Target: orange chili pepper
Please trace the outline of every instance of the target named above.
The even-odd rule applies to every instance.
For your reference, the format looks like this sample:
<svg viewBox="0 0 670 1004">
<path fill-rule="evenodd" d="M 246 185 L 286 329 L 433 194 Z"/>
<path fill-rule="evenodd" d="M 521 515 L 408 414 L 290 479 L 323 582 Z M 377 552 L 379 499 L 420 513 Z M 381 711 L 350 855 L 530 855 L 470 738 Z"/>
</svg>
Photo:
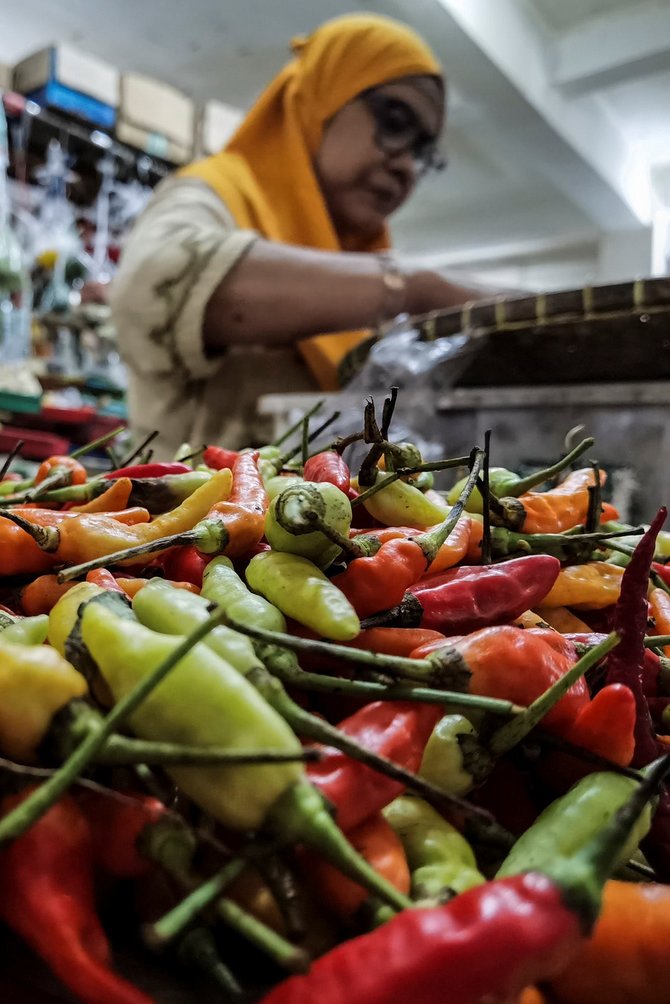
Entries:
<svg viewBox="0 0 670 1004">
<path fill-rule="evenodd" d="M 363 618 L 395 606 L 401 602 L 408 588 L 419 580 L 426 567 L 426 556 L 416 542 L 403 538 L 397 538 L 384 542 L 376 554 L 368 557 L 359 557 L 350 562 L 346 570 L 333 577 L 332 582 L 342 591 L 354 608 L 359 617 Z"/>
<path fill-rule="evenodd" d="M 208 519 L 217 519 L 223 523 L 227 532 L 228 540 L 222 553 L 231 558 L 238 558 L 249 554 L 263 537 L 265 528 L 265 518 L 269 501 L 258 466 L 258 452 L 239 453 L 232 468 L 233 484 L 228 500 L 217 502 L 206 515 Z"/>
<path fill-rule="evenodd" d="M 660 1004 L 667 999 L 667 953 L 670 940 L 670 885 L 639 883 L 610 880 L 605 884 L 602 911 L 592 936 L 583 942 L 578 954 L 548 986 L 551 1001 L 561 1004 Z"/>
<path fill-rule="evenodd" d="M 115 579 L 117 585 L 131 600 L 151 579 L 139 577 L 133 578 L 119 577 Z M 199 596 L 200 589 L 192 583 L 183 581 L 174 581 L 170 580 L 170 585 L 176 588 L 180 588 L 194 593 Z"/>
<path fill-rule="evenodd" d="M 518 497 L 525 512 L 521 528 L 525 534 L 546 533 L 559 533 L 585 523 L 589 505 L 589 486 L 595 485 L 594 471 L 590 468 L 584 468 L 570 473 L 556 488 L 543 492 L 530 491 Z M 603 503 L 601 522 L 618 519 L 618 511 L 608 503 Z M 607 477 L 606 472 L 600 470 L 600 481 L 603 486 Z"/>
<path fill-rule="evenodd" d="M 400 839 L 381 813 L 376 813 L 347 833 L 347 839 L 365 859 L 372 866 L 399 890 L 405 894 L 409 893 L 411 878 L 406 856 Z M 324 904 L 343 920 L 352 920 L 356 912 L 369 896 L 368 892 L 359 885 L 346 877 L 336 868 L 315 854 L 305 852 L 304 859 L 310 882 Z"/>
<path fill-rule="evenodd" d="M 39 576 L 25 586 L 20 593 L 20 601 L 21 607 L 26 616 L 33 616 L 43 614 L 48 614 L 56 603 L 69 589 L 77 583 L 59 583 L 56 574 L 45 574 Z"/>
<path fill-rule="evenodd" d="M 666 635 L 670 634 L 670 596 L 666 591 L 659 588 L 655 588 L 650 591 L 649 597 L 650 611 L 655 623 L 655 627 L 652 633 L 655 634 Z M 670 645 L 663 648 L 664 655 L 670 657 Z"/>
<path fill-rule="evenodd" d="M 72 484 L 84 484 L 88 479 L 88 474 L 85 468 L 76 458 L 66 455 L 53 455 L 42 462 L 38 470 L 34 480 L 35 485 L 42 483 L 46 478 L 56 473 L 64 472 L 62 473 L 67 476 L 67 483 Z"/>
<path fill-rule="evenodd" d="M 112 482 L 109 488 L 96 498 L 80 506 L 73 506 L 67 511 L 78 513 L 86 512 L 93 513 L 108 513 L 124 509 L 127 505 L 133 488 L 131 479 L 123 477 Z"/>
<path fill-rule="evenodd" d="M 454 566 L 464 558 L 470 546 L 472 520 L 467 516 L 462 516 L 446 540 L 439 549 L 436 556 L 427 569 L 427 573 L 433 573 L 445 570 Z M 352 538 L 363 534 L 367 537 L 374 537 L 382 542 L 403 537 L 414 539 L 419 535 L 416 528 L 408 527 L 380 527 L 367 529 L 354 529 L 351 534 Z"/>
<path fill-rule="evenodd" d="M 135 546 L 151 544 L 167 536 L 189 531 L 210 511 L 213 505 L 229 493 L 231 482 L 231 470 L 224 469 L 214 474 L 176 508 L 143 525 L 122 526 L 123 513 L 106 514 L 102 513 L 58 514 L 64 519 L 57 525 L 45 525 L 41 518 L 28 511 L 22 516 L 10 511 L 0 513 L 0 517 L 15 519 L 55 561 L 73 564 L 86 563 Z M 90 570 L 82 566 L 81 575 Z"/>
<path fill-rule="evenodd" d="M 409 657 L 412 651 L 422 645 L 432 642 L 446 642 L 445 636 L 439 632 L 434 630 L 418 628 L 386 627 L 377 627 L 364 630 L 352 642 L 345 642 L 346 645 L 379 653 L 404 657 Z"/>
</svg>

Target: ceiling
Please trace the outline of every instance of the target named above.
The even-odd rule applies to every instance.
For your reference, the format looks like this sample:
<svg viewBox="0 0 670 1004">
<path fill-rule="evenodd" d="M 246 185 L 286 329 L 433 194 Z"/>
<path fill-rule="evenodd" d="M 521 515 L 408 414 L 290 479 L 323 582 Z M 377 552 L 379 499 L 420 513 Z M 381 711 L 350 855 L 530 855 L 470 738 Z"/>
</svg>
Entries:
<svg viewBox="0 0 670 1004">
<path fill-rule="evenodd" d="M 426 180 L 392 223 L 398 249 L 439 266 L 477 269 L 479 263 L 518 261 L 528 256 L 563 261 L 573 247 L 577 271 L 583 279 L 585 254 L 591 262 L 591 279 L 623 277 L 599 271 L 599 242 L 617 233 L 649 233 L 649 249 L 670 201 L 670 89 L 670 0 L 367 0 L 362 4 L 349 0 L 192 0 L 188 6 L 160 0 L 22 0 L 5 19 L 0 38 L 0 62 L 11 62 L 52 41 L 68 41 L 119 66 L 162 78 L 202 101 L 214 96 L 244 110 L 287 58 L 290 36 L 307 31 L 328 17 L 356 9 L 372 10 L 404 19 L 429 38 L 449 74 L 451 108 L 446 140 L 450 166 L 444 174 Z M 618 269 L 640 270 L 623 256 Z"/>
</svg>

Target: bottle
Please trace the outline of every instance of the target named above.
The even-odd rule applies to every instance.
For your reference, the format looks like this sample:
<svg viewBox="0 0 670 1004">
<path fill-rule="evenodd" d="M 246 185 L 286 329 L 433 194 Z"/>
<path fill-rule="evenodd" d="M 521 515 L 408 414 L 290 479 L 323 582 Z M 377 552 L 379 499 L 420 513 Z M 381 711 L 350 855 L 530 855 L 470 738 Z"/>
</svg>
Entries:
<svg viewBox="0 0 670 1004">
<path fill-rule="evenodd" d="M 21 363 L 31 354 L 31 323 L 32 289 L 21 246 L 11 225 L 7 173 L 9 161 L 7 123 L 0 93 L 0 365 Z"/>
</svg>

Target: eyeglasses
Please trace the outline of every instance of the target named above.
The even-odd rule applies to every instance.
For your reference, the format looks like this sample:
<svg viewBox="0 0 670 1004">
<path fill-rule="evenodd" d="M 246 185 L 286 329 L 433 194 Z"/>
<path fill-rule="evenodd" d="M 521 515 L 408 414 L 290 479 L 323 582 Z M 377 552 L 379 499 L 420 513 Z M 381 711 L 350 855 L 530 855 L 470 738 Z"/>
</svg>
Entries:
<svg viewBox="0 0 670 1004">
<path fill-rule="evenodd" d="M 361 92 L 359 96 L 373 117 L 375 128 L 375 143 L 382 152 L 393 155 L 399 154 L 409 150 L 416 164 L 417 174 L 421 176 L 432 170 L 440 171 L 446 167 L 446 159 L 438 152 L 436 137 L 427 133 L 413 108 L 406 102 L 392 95 L 376 89 Z"/>
</svg>

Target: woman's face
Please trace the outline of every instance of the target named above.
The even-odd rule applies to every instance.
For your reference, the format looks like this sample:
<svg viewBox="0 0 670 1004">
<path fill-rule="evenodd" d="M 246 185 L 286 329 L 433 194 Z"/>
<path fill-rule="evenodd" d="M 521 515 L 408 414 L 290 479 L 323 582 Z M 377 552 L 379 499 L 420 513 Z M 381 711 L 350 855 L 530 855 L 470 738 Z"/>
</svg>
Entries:
<svg viewBox="0 0 670 1004">
<path fill-rule="evenodd" d="M 398 79 L 365 92 L 341 109 L 326 125 L 315 163 L 319 183 L 338 234 L 343 241 L 374 238 L 383 226 L 385 219 L 405 202 L 423 171 L 438 164 L 435 145 L 441 133 L 444 119 L 444 93 L 436 78 L 425 76 Z"/>
</svg>

